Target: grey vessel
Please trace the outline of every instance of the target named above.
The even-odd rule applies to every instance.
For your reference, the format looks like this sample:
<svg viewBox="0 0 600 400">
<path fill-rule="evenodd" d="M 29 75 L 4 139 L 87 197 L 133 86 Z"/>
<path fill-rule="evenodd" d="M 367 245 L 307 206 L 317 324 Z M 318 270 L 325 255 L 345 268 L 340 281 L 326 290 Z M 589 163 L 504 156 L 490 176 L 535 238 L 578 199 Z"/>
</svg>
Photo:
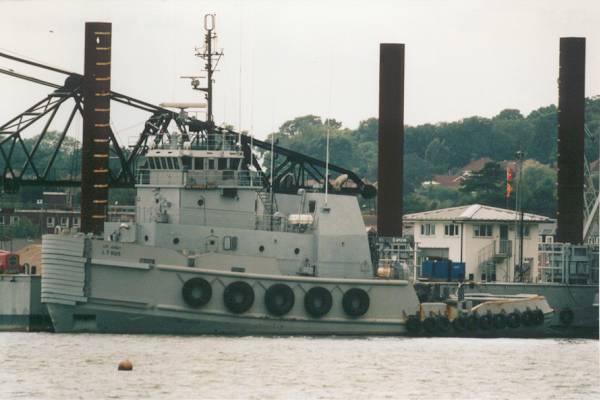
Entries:
<svg viewBox="0 0 600 400">
<path fill-rule="evenodd" d="M 349 171 L 324 163 L 325 177 L 332 168 L 339 176 L 323 188 L 295 188 L 293 174 L 283 174 L 277 183 L 261 171 L 251 138 L 214 125 L 212 118 L 213 21 L 207 25 L 206 50 L 208 81 L 207 95 L 208 109 L 206 122 L 190 117 L 186 111 L 190 104 L 169 104 L 182 111 L 173 125 L 156 130 L 154 143 L 146 149 L 145 160 L 137 169 L 135 221 L 108 217 L 101 236 L 66 231 L 42 237 L 42 301 L 46 304 L 56 332 L 118 332 L 123 333 L 364 335 L 451 334 L 510 336 L 540 335 L 554 313 L 543 296 L 469 296 L 460 289 L 444 302 L 421 303 L 397 259 L 386 259 L 386 239 L 374 244 L 367 235 L 357 199 L 345 190 L 348 179 L 367 197 L 376 192 Z M 197 88 L 197 78 L 192 76 L 192 85 Z M 271 150 L 285 151 L 271 144 Z"/>
</svg>

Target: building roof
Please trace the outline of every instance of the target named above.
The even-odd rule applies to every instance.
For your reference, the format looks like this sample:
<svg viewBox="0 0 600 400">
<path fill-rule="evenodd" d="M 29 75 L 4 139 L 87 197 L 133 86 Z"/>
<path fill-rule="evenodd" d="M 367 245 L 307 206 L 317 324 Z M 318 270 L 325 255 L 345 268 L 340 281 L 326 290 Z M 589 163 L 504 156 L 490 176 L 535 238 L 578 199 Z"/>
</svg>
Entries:
<svg viewBox="0 0 600 400">
<path fill-rule="evenodd" d="M 438 183 L 441 186 L 446 187 L 450 187 L 455 188 L 460 186 L 460 184 L 464 178 L 463 176 L 459 175 L 435 175 L 433 179 L 433 181 Z"/>
<path fill-rule="evenodd" d="M 408 214 L 404 216 L 404 221 L 513 221 L 517 220 L 518 216 L 517 211 L 477 204 L 470 205 L 427 211 L 418 213 Z M 552 219 L 537 214 L 524 213 L 524 222 L 552 222 Z"/>
<path fill-rule="evenodd" d="M 482 158 L 475 160 L 473 160 L 463 167 L 462 170 L 464 172 L 478 172 L 483 169 L 483 167 L 488 163 L 493 161 L 490 158 L 486 157 L 482 157 Z"/>
</svg>

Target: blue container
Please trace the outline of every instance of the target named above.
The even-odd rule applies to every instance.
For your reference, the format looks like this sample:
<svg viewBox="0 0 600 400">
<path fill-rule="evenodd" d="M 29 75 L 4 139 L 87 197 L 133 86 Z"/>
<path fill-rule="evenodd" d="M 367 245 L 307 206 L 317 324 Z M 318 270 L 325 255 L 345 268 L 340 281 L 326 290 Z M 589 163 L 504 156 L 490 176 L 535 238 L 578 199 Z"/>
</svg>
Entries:
<svg viewBox="0 0 600 400">
<path fill-rule="evenodd" d="M 421 277 L 434 281 L 454 281 L 463 280 L 465 275 L 465 262 L 453 262 L 449 260 L 426 260 L 422 262 L 421 271 Z"/>
</svg>

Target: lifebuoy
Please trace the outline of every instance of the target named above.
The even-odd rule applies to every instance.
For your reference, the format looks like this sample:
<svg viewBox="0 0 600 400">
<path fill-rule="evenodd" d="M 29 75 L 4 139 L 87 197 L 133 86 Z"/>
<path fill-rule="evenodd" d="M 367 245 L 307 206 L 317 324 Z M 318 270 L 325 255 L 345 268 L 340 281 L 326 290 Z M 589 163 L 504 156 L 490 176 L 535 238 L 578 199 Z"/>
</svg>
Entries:
<svg viewBox="0 0 600 400">
<path fill-rule="evenodd" d="M 526 326 L 531 326 L 534 322 L 534 316 L 532 311 L 528 309 L 522 313 L 521 314 L 521 323 Z"/>
<path fill-rule="evenodd" d="M 427 333 L 432 334 L 436 332 L 437 328 L 436 319 L 433 317 L 429 317 L 425 318 L 422 324 L 424 329 Z"/>
<path fill-rule="evenodd" d="M 418 333 L 421 329 L 421 322 L 419 317 L 415 315 L 411 315 L 407 318 L 406 327 L 407 331 L 410 333 Z"/>
<path fill-rule="evenodd" d="M 212 289 L 210 283 L 204 279 L 200 278 L 192 278 L 185 282 L 182 289 L 182 296 L 186 304 L 194 308 L 197 308 L 206 305 L 210 300 L 212 296 Z"/>
<path fill-rule="evenodd" d="M 265 294 L 265 304 L 268 311 L 272 314 L 278 316 L 286 314 L 293 308 L 295 301 L 294 293 L 290 287 L 284 284 L 279 283 L 273 285 L 268 288 Z"/>
<path fill-rule="evenodd" d="M 543 312 L 541 309 L 537 309 L 533 311 L 532 310 L 533 320 L 533 324 L 536 325 L 542 325 L 544 322 L 545 317 Z"/>
<path fill-rule="evenodd" d="M 446 333 L 449 332 L 451 326 L 450 323 L 449 319 L 445 316 L 439 316 L 436 318 L 436 322 L 437 330 L 442 333 Z"/>
<path fill-rule="evenodd" d="M 479 325 L 480 329 L 484 330 L 488 330 L 491 329 L 492 325 L 492 319 L 490 315 L 488 314 L 483 314 L 479 319 Z"/>
<path fill-rule="evenodd" d="M 309 315 L 315 318 L 319 318 L 327 314 L 330 310 L 332 306 L 332 297 L 329 291 L 325 288 L 316 286 L 312 288 L 305 294 L 304 298 L 304 302 L 305 308 Z"/>
<path fill-rule="evenodd" d="M 559 316 L 560 321 L 563 325 L 567 326 L 571 325 L 574 319 L 574 313 L 571 309 L 567 308 L 566 308 L 562 310 L 561 309 Z"/>
<path fill-rule="evenodd" d="M 344 311 L 351 317 L 358 317 L 363 315 L 369 310 L 370 300 L 368 294 L 364 290 L 357 288 L 352 288 L 345 292 L 343 296 L 342 303 Z"/>
<path fill-rule="evenodd" d="M 455 331 L 458 332 L 462 332 L 466 330 L 467 328 L 467 317 L 461 315 L 457 317 L 452 321 L 452 326 Z"/>
<path fill-rule="evenodd" d="M 475 331 L 478 329 L 479 325 L 479 319 L 477 315 L 473 314 L 472 314 L 467 317 L 466 321 L 466 325 L 467 329 L 471 331 Z"/>
<path fill-rule="evenodd" d="M 499 314 L 495 314 L 493 317 L 493 325 L 495 329 L 501 330 L 506 328 L 507 324 L 507 318 L 505 314 L 501 313 Z"/>
<path fill-rule="evenodd" d="M 515 329 L 519 327 L 521 323 L 520 312 L 519 314 L 517 311 L 510 313 L 507 318 L 507 324 L 509 328 Z"/>
<path fill-rule="evenodd" d="M 254 291 L 248 283 L 241 281 L 237 281 L 230 284 L 225 288 L 223 296 L 224 302 L 229 311 L 238 314 L 246 312 L 253 305 L 254 299 Z"/>
</svg>

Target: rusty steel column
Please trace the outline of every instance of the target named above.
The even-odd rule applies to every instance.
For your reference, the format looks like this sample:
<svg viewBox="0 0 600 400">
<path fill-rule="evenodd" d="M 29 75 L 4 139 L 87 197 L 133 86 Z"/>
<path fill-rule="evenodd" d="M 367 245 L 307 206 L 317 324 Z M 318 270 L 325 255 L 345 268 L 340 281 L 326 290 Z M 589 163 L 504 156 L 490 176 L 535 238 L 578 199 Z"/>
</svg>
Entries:
<svg viewBox="0 0 600 400">
<path fill-rule="evenodd" d="M 380 45 L 379 100 L 378 184 L 377 215 L 377 228 L 379 236 L 388 237 L 402 237 L 403 195 L 404 115 L 404 67 L 405 51 L 404 44 L 389 44 L 385 43 Z"/>
<path fill-rule="evenodd" d="M 108 185 L 110 110 L 111 50 L 111 23 L 87 22 L 85 26 L 85 50 L 83 92 L 83 119 L 81 197 L 81 231 L 87 233 L 102 234 L 108 206 Z"/>
<path fill-rule="evenodd" d="M 575 244 L 583 243 L 584 173 L 584 134 L 585 112 L 585 38 L 571 38 L 560 38 L 559 100 L 558 105 L 558 131 L 557 164 L 558 169 L 557 184 L 557 197 L 558 201 L 556 241 Z"/>
</svg>

